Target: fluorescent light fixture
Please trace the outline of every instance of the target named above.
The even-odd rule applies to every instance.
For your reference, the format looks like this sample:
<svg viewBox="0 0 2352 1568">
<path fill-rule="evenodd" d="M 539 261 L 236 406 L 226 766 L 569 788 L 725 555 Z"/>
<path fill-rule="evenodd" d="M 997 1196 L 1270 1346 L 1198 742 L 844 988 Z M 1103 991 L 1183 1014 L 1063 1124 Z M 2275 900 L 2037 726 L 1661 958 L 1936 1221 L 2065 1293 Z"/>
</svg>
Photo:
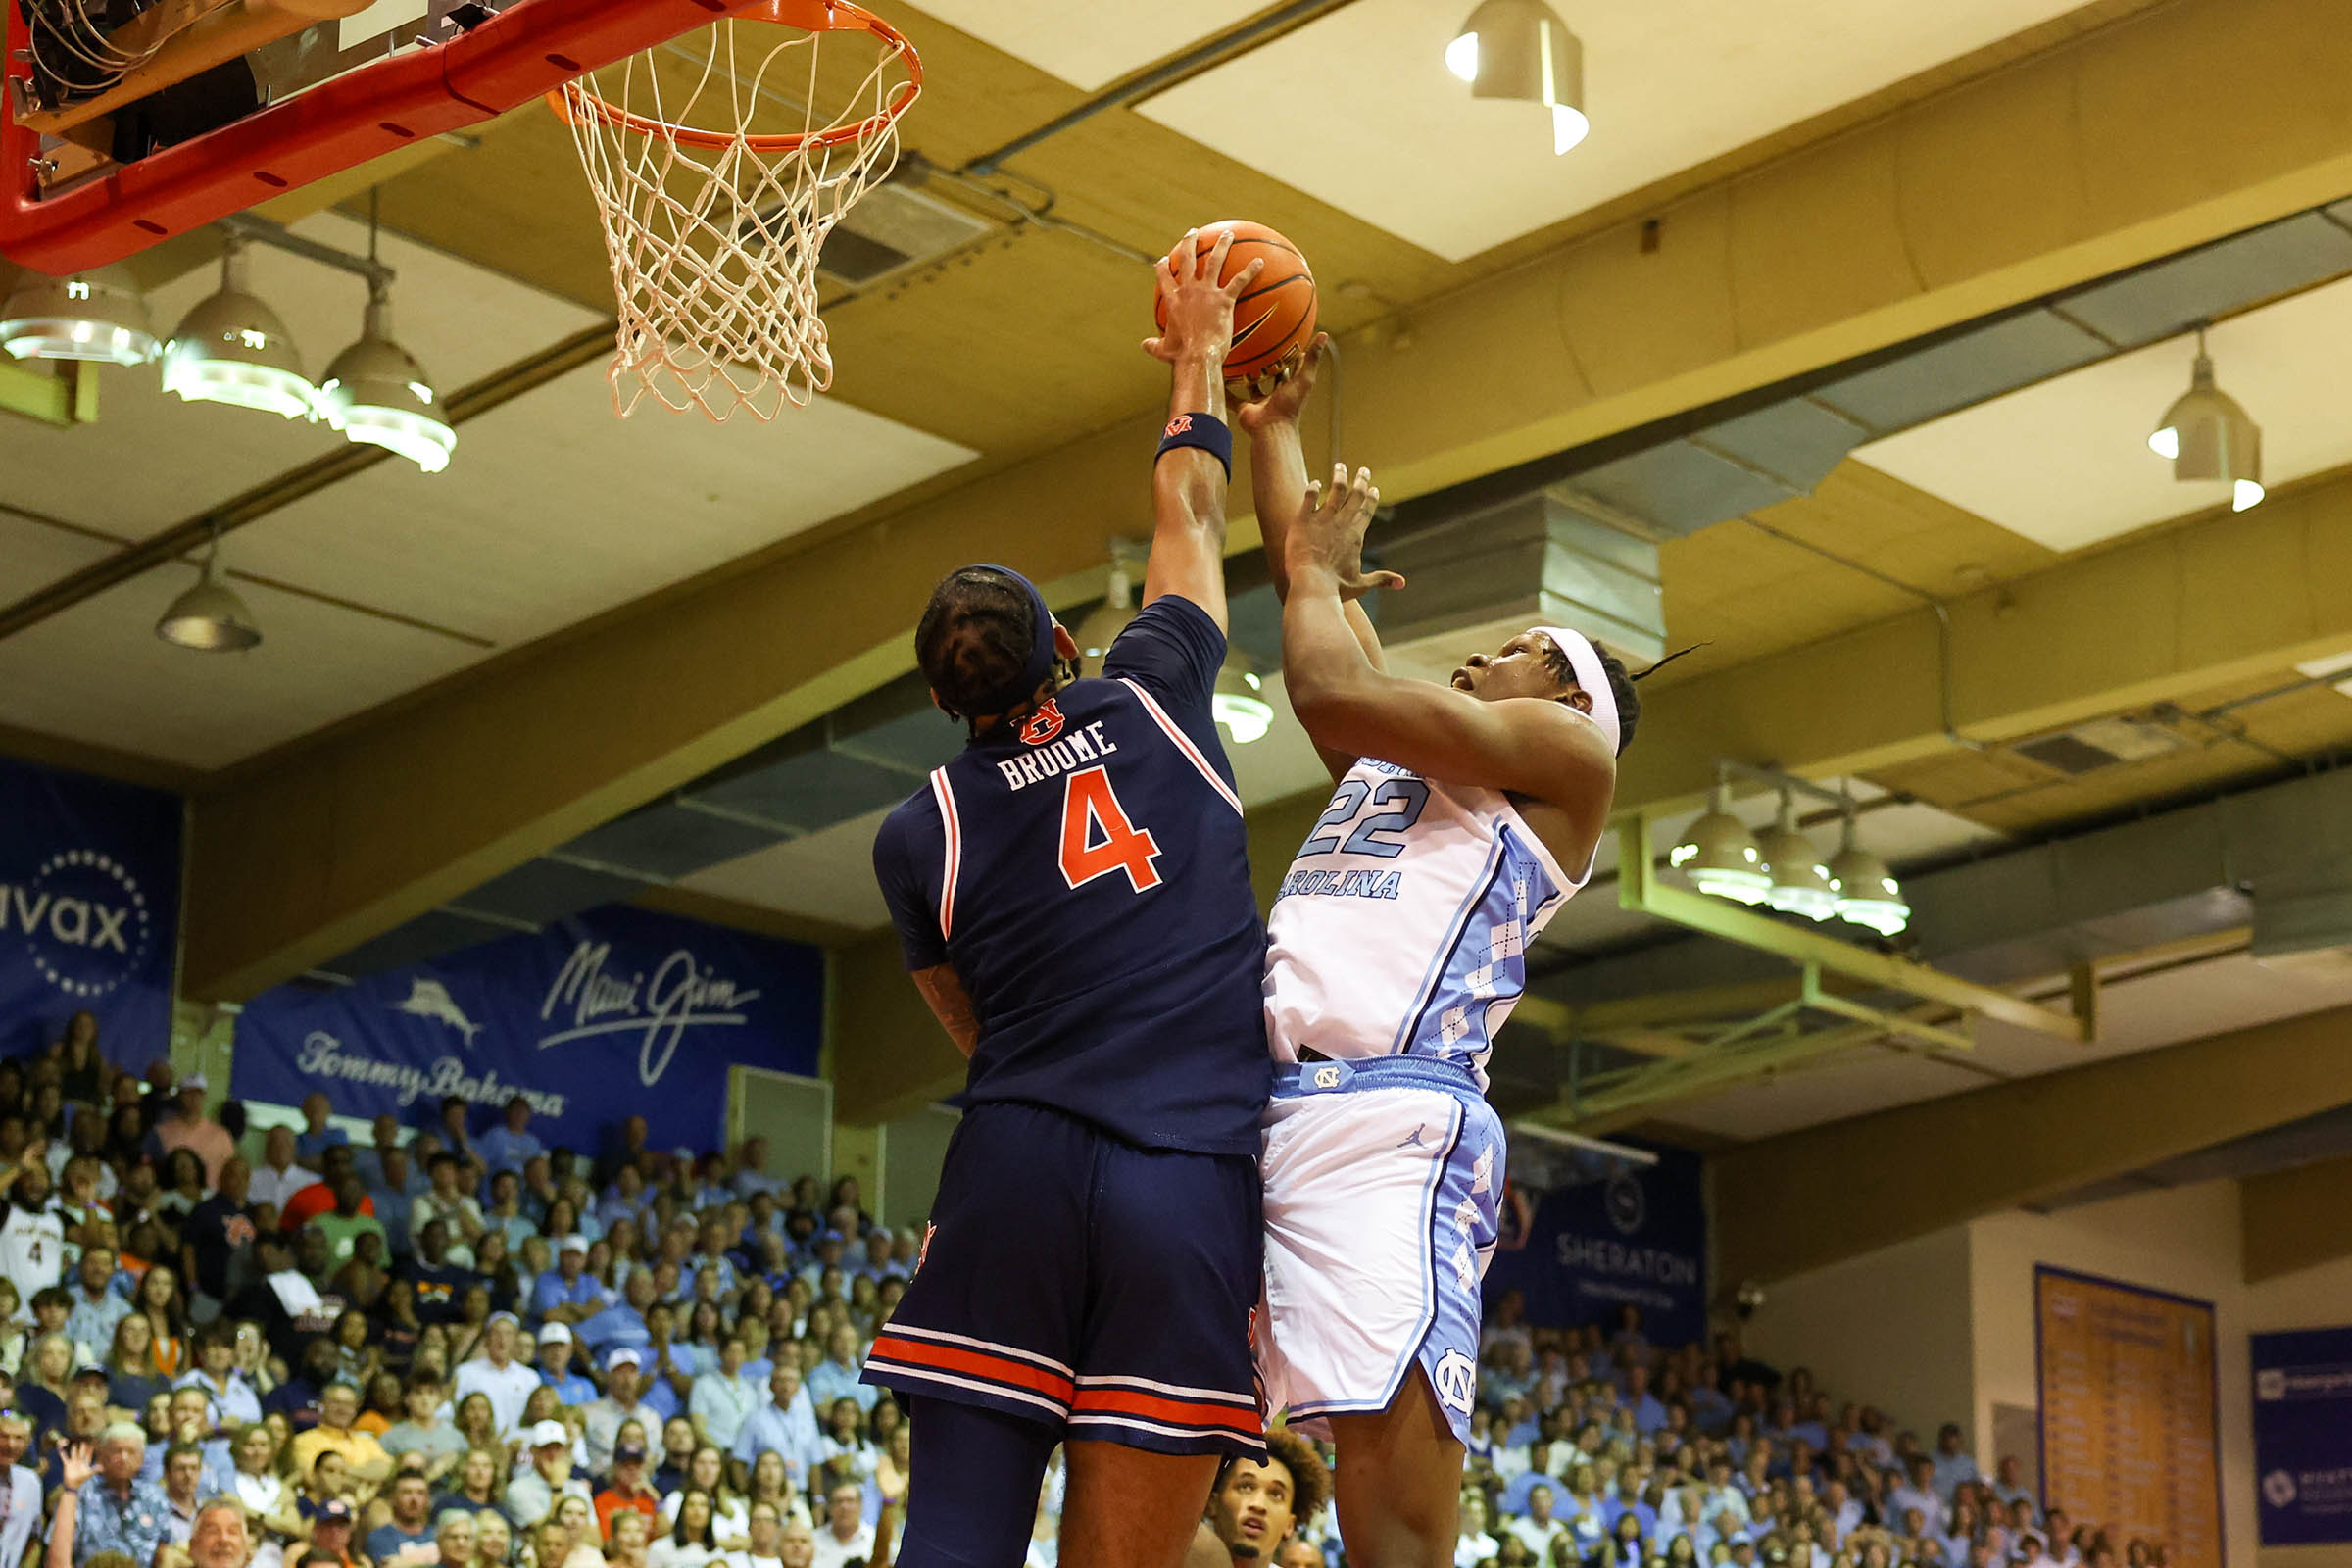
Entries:
<svg viewBox="0 0 2352 1568">
<path fill-rule="evenodd" d="M 1473 96 L 1542 104 L 1551 110 L 1554 154 L 1564 154 L 1586 139 L 1592 126 L 1584 112 L 1583 45 L 1558 15 L 1540 0 L 1481 0 L 1445 50 L 1446 69 L 1471 85 Z"/>
<path fill-rule="evenodd" d="M 1829 874 L 1838 894 L 1834 912 L 1845 921 L 1865 927 L 1886 938 L 1905 930 L 1911 910 L 1901 894 L 1899 884 L 1880 858 L 1856 845 L 1850 817 L 1846 825 L 1844 845 L 1829 863 Z"/>
<path fill-rule="evenodd" d="M 1744 823 L 1728 811 L 1728 791 L 1719 783 L 1709 811 L 1695 820 L 1669 854 L 1669 865 L 1687 875 L 1698 892 L 1751 906 L 1766 902 L 1772 883 L 1763 866 L 1759 844 Z"/>
<path fill-rule="evenodd" d="M 2261 475 L 2261 430 L 2239 404 L 2217 387 L 2211 357 L 2206 352 L 2204 330 L 2199 329 L 2190 389 L 2176 400 L 2147 440 L 2152 453 L 2173 463 L 2176 481 L 2202 483 L 2229 482 L 2233 511 L 2244 512 L 2266 498 Z"/>
<path fill-rule="evenodd" d="M 65 278 L 51 278 L 27 271 L 0 308 L 0 345 L 12 358 L 93 362 L 134 367 L 154 360 L 161 351 L 143 295 L 124 269 L 111 267 Z"/>
<path fill-rule="evenodd" d="M 1817 922 L 1828 919 L 1837 910 L 1838 891 L 1812 841 L 1794 827 L 1792 800 L 1784 793 L 1777 826 L 1761 840 L 1760 851 L 1771 882 L 1766 902 L 1775 910 L 1797 914 Z"/>
<path fill-rule="evenodd" d="M 242 244 L 232 239 L 223 252 L 221 289 L 189 311 L 163 353 L 162 388 L 191 402 L 217 402 L 276 414 L 287 418 L 316 419 L 315 390 L 303 372 L 299 353 L 284 325 L 270 308 L 245 288 Z"/>
<path fill-rule="evenodd" d="M 155 626 L 159 637 L 177 646 L 201 652 L 241 651 L 259 645 L 263 636 L 248 606 L 230 589 L 216 579 L 219 537 L 216 532 L 204 563 L 199 582 L 175 598 Z"/>
<path fill-rule="evenodd" d="M 1212 700 L 1213 720 L 1225 727 L 1235 745 L 1249 745 L 1264 737 L 1271 725 L 1274 710 L 1261 695 L 1262 682 L 1243 655 L 1230 653 L 1216 679 Z"/>
<path fill-rule="evenodd" d="M 362 338 L 336 357 L 318 390 L 318 405 L 327 421 L 354 443 L 376 445 L 412 461 L 429 474 L 444 470 L 457 442 L 457 432 L 440 411 L 436 395 L 419 364 L 392 339 L 389 300 L 380 288 L 372 292 Z"/>
<path fill-rule="evenodd" d="M 1117 637 L 1140 613 L 1132 604 L 1135 577 L 1142 573 L 1148 551 L 1126 539 L 1113 539 L 1104 601 L 1082 620 L 1072 634 L 1083 660 L 1100 662 Z"/>
</svg>

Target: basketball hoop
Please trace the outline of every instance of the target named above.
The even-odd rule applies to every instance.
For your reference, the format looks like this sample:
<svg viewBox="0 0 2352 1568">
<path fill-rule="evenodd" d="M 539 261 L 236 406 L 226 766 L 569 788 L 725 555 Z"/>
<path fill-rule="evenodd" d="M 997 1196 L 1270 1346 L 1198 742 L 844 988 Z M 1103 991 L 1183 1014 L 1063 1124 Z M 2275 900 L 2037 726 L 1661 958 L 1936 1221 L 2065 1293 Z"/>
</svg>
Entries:
<svg viewBox="0 0 2352 1568">
<path fill-rule="evenodd" d="M 751 0 L 701 37 L 629 58 L 572 80 L 547 99 L 572 130 L 599 206 L 616 291 L 619 323 L 611 379 L 616 412 L 625 416 L 648 395 L 674 411 L 698 408 L 719 422 L 741 409 L 763 421 L 830 387 L 832 365 L 819 308 L 816 264 L 824 239 L 844 213 L 897 162 L 899 119 L 919 95 L 922 77 L 918 53 L 895 27 L 848 0 Z M 842 91 L 864 59 L 825 67 L 819 51 L 827 35 L 857 35 L 875 55 L 855 89 Z"/>
</svg>

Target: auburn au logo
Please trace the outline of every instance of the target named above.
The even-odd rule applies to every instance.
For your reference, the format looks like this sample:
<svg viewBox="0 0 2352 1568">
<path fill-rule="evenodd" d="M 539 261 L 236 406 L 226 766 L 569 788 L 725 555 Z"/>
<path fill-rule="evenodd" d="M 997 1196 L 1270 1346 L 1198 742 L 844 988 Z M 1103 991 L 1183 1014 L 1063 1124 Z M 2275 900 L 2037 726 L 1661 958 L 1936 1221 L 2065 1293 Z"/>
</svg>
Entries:
<svg viewBox="0 0 2352 1568">
<path fill-rule="evenodd" d="M 1042 745 L 1054 739 L 1062 730 L 1065 722 L 1055 700 L 1049 699 L 1030 718 L 1019 732 L 1021 740 L 1031 746 Z"/>
</svg>

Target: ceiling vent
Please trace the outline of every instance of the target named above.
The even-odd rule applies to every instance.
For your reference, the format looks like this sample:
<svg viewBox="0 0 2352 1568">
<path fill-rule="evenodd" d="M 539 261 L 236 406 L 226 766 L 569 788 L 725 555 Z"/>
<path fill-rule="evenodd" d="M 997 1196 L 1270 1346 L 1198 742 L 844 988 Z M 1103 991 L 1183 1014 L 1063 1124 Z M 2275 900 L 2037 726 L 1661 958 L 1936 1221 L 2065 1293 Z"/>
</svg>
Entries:
<svg viewBox="0 0 2352 1568">
<path fill-rule="evenodd" d="M 896 179 L 874 187 L 845 214 L 826 238 L 817 261 L 819 272 L 835 282 L 856 286 L 950 253 L 990 231 L 995 226 L 985 220 Z"/>
<path fill-rule="evenodd" d="M 2044 767 L 2073 778 L 2121 764 L 2145 760 L 2180 750 L 2187 744 L 2181 735 L 2164 725 L 2129 717 L 2108 717 L 2012 745 L 2011 751 Z"/>
</svg>

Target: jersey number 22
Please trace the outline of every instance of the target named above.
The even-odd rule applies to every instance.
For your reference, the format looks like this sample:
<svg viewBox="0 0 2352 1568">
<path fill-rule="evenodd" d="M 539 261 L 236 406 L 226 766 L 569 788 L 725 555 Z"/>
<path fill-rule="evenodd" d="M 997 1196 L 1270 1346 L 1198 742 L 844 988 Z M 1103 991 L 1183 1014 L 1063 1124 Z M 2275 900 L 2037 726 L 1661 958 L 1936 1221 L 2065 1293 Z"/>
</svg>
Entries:
<svg viewBox="0 0 2352 1568">
<path fill-rule="evenodd" d="M 1116 797 L 1104 766 L 1100 765 L 1067 775 L 1059 843 L 1060 869 L 1072 890 L 1115 871 L 1123 871 L 1137 894 L 1159 885 L 1162 880 L 1153 863 L 1160 851 L 1150 831 L 1134 827 Z"/>
</svg>

